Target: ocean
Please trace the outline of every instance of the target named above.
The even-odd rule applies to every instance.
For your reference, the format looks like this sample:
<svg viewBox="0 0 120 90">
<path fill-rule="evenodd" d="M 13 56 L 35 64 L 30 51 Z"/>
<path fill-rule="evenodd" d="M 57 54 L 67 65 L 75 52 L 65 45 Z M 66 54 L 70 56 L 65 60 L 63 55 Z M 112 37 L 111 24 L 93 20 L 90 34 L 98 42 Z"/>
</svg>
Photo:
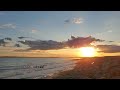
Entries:
<svg viewBox="0 0 120 90">
<path fill-rule="evenodd" d="M 74 68 L 76 62 L 73 60 L 69 58 L 0 58 L 0 79 L 44 79 L 51 76 L 55 73 L 57 73 L 61 71 L 69 70 Z"/>
</svg>

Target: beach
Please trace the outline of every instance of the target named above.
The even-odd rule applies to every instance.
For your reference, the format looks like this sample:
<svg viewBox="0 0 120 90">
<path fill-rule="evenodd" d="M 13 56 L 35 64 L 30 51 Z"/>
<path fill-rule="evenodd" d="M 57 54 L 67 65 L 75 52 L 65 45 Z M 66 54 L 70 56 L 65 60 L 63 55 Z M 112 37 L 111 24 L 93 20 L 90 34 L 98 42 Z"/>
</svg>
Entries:
<svg viewBox="0 0 120 90">
<path fill-rule="evenodd" d="M 88 59 L 88 57 L 80 59 L 75 59 L 77 62 L 75 67 L 74 68 L 74 69 L 66 71 L 62 71 L 58 73 L 54 74 L 51 78 L 48 79 L 120 79 L 120 56 L 108 56 L 104 57 L 89 57 Z"/>
</svg>

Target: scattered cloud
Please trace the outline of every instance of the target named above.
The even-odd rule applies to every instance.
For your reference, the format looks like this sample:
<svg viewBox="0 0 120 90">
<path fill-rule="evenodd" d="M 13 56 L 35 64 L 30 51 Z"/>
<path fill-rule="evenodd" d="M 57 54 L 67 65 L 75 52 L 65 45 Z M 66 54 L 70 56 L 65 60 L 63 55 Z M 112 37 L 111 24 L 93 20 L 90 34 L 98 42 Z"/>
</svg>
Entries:
<svg viewBox="0 0 120 90">
<path fill-rule="evenodd" d="M 48 50 L 59 49 L 63 49 L 67 47 L 72 48 L 76 48 L 84 46 L 88 45 L 87 46 L 89 45 L 93 42 L 98 42 L 96 41 L 101 42 L 105 41 L 104 40 L 96 39 L 90 36 L 88 37 L 77 37 L 71 36 L 71 40 L 68 39 L 68 41 L 60 42 L 55 41 L 51 40 L 47 40 L 45 41 L 41 40 L 33 41 L 28 40 L 22 41 L 17 41 L 25 45 L 28 45 L 30 48 L 27 50 Z"/>
<path fill-rule="evenodd" d="M 5 39 L 0 39 L 0 46 L 5 46 L 6 44 L 7 43 L 3 40 Z"/>
<path fill-rule="evenodd" d="M 115 53 L 120 52 L 120 46 L 116 45 L 97 45 L 97 48 L 101 49 L 100 50 L 100 52 L 109 53 Z"/>
<path fill-rule="evenodd" d="M 16 44 L 13 46 L 17 47 L 21 47 L 20 44 Z"/>
<path fill-rule="evenodd" d="M 79 24 L 83 23 L 83 18 L 74 18 L 72 19 L 67 19 L 64 21 L 66 25 L 67 22 L 67 24 L 70 23 Z"/>
<path fill-rule="evenodd" d="M 112 33 L 114 31 L 110 30 L 107 30 L 109 31 L 99 32 L 101 33 L 97 33 L 94 35 L 100 36 L 104 35 L 108 33 Z"/>
<path fill-rule="evenodd" d="M 12 41 L 12 38 L 6 37 L 6 38 L 3 39 L 7 40 Z"/>
<path fill-rule="evenodd" d="M 55 41 L 51 40 L 32 40 L 34 41 L 30 40 L 18 41 L 18 43 L 14 42 L 16 43 L 12 46 L 17 47 L 22 47 L 22 45 L 27 45 L 27 48 L 25 49 L 21 49 L 20 51 L 24 51 L 37 50 L 55 50 L 69 48 L 78 48 L 86 46 L 94 46 L 90 44 L 96 42 L 104 42 L 105 40 L 98 39 L 91 36 L 85 37 L 79 37 L 71 36 L 71 38 L 66 41 L 62 42 Z M 96 45 L 95 47 L 100 49 L 99 53 L 100 52 L 109 53 L 113 53 L 120 52 L 120 46 L 118 45 Z M 9 42 L 4 41 L 7 40 L 12 41 L 12 38 L 8 37 L 7 37 L 3 39 L 0 39 L 0 46 L 6 47 L 6 46 Z M 25 37 L 18 37 L 21 38 L 27 38 Z M 115 42 L 113 41 L 108 41 L 111 42 Z M 19 53 L 19 50 L 17 50 L 18 51 Z"/>
<path fill-rule="evenodd" d="M 35 33 L 39 32 L 35 29 L 31 30 L 31 33 Z"/>
<path fill-rule="evenodd" d="M 81 18 L 74 18 L 72 22 L 76 24 L 78 24 L 83 23 L 83 19 Z"/>
<path fill-rule="evenodd" d="M 0 39 L 0 46 L 7 47 L 8 44 L 9 46 L 10 42 L 11 44 L 12 38 L 8 37 L 4 37 L 6 38 Z"/>
<path fill-rule="evenodd" d="M 21 39 L 28 38 L 30 37 L 26 37 L 25 37 L 22 36 L 17 38 Z"/>
<path fill-rule="evenodd" d="M 14 29 L 16 28 L 16 25 L 12 24 L 2 24 L 4 25 L 0 25 L 0 29 L 11 29 L 9 28 Z"/>
<path fill-rule="evenodd" d="M 68 19 L 63 22 L 67 23 L 70 23 L 71 21 Z"/>
<path fill-rule="evenodd" d="M 113 28 L 112 23 L 105 23 L 104 30 L 103 32 L 96 33 L 95 35 L 101 36 L 104 35 L 109 34 L 113 32 Z"/>
<path fill-rule="evenodd" d="M 113 41 L 108 41 L 111 42 L 115 42 Z"/>
</svg>

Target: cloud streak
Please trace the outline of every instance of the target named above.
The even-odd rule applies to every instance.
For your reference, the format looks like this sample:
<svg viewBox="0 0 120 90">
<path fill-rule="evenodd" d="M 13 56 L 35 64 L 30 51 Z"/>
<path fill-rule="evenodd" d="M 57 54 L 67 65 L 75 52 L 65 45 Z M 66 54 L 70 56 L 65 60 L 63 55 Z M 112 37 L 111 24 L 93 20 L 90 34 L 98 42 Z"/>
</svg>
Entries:
<svg viewBox="0 0 120 90">
<path fill-rule="evenodd" d="M 109 53 L 115 53 L 120 52 L 120 46 L 116 45 L 97 45 L 97 48 L 101 49 L 100 50 L 100 52 Z"/>
<path fill-rule="evenodd" d="M 22 36 L 17 38 L 21 39 L 28 38 L 30 37 L 26 37 L 25 37 Z"/>
<path fill-rule="evenodd" d="M 15 29 L 16 27 L 16 25 L 12 24 L 2 24 L 4 25 L 0 25 L 0 29 Z"/>
</svg>

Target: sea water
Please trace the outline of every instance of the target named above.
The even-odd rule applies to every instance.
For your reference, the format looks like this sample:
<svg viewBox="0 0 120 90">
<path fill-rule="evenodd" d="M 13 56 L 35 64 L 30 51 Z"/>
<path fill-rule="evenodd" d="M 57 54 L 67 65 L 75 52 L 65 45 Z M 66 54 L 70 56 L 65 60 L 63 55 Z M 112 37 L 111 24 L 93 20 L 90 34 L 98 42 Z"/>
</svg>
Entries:
<svg viewBox="0 0 120 90">
<path fill-rule="evenodd" d="M 45 78 L 49 76 L 51 76 L 55 73 L 58 73 L 59 71 L 70 70 L 68 69 L 73 69 L 74 65 L 75 67 L 75 62 L 73 60 L 66 58 L 0 58 L 0 79 L 40 79 Z"/>
</svg>

